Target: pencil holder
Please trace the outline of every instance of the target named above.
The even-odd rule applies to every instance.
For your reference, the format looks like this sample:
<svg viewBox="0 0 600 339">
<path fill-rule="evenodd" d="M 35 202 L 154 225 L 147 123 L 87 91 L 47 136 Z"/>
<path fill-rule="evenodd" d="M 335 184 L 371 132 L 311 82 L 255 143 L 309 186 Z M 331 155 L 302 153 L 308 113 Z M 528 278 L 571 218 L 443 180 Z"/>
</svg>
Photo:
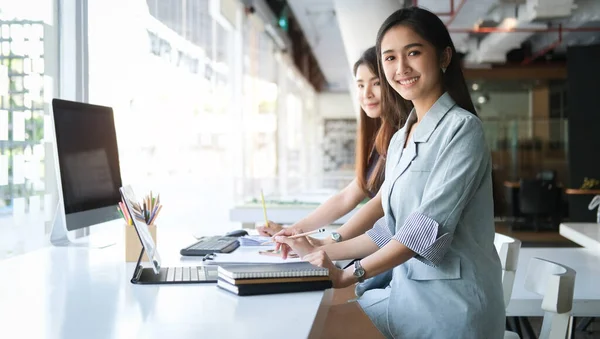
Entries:
<svg viewBox="0 0 600 339">
<path fill-rule="evenodd" d="M 142 246 L 141 242 L 133 225 L 124 225 L 125 231 L 125 262 L 137 262 Z M 149 232 L 156 245 L 157 243 L 156 229 L 156 225 L 148 225 Z M 141 261 L 149 261 L 146 252 Z"/>
</svg>

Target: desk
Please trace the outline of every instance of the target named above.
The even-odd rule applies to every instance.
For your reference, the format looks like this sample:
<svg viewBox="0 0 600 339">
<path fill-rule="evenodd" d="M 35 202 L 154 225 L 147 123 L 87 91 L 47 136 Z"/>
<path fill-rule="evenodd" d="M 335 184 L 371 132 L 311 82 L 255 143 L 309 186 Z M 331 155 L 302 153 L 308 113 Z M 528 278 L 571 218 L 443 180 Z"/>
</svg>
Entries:
<svg viewBox="0 0 600 339">
<path fill-rule="evenodd" d="M 600 194 L 600 189 L 566 189 L 565 192 L 566 194 L 571 195 L 596 195 Z"/>
<path fill-rule="evenodd" d="M 520 181 L 504 181 L 503 185 L 508 188 L 520 188 Z M 558 182 L 557 187 L 561 188 L 563 187 L 561 183 L 559 183 Z M 569 191 L 569 189 L 566 190 Z"/>
<path fill-rule="evenodd" d="M 571 314 L 576 317 L 600 317 L 600 284 L 600 253 L 584 248 L 522 248 L 520 252 L 517 271 L 511 300 L 506 311 L 506 316 L 544 316 L 541 307 L 541 297 L 534 293 L 527 291 L 524 287 L 525 276 L 530 259 L 534 257 L 542 258 L 566 265 L 574 269 L 576 273 L 573 307 Z"/>
<path fill-rule="evenodd" d="M 100 339 L 121 338 L 281 338 L 284 332 L 286 338 L 307 338 L 324 293 L 313 292 L 241 297 L 219 289 L 215 284 L 137 286 L 129 282 L 136 263 L 123 263 L 123 249 L 119 244 L 103 249 L 69 248 L 49 247 L 8 259 L 0 261 L 0 332 L 2 338 L 59 338 L 63 339 L 96 338 Z M 199 261 L 187 259 L 181 262 L 177 251 L 189 242 L 169 242 L 166 235 L 158 229 L 158 242 L 164 265 L 195 266 Z M 284 305 L 294 305 L 287 308 L 282 312 Z"/>
<path fill-rule="evenodd" d="M 582 246 L 596 251 L 600 253 L 600 224 L 596 223 L 561 223 L 560 226 L 559 231 L 562 236 Z"/>
<path fill-rule="evenodd" d="M 596 210 L 589 210 L 588 205 L 594 197 L 594 195 L 600 195 L 600 189 L 566 189 L 565 193 L 567 197 L 569 205 L 569 220 L 572 222 L 584 222 L 589 223 L 597 221 L 597 214 Z"/>
</svg>

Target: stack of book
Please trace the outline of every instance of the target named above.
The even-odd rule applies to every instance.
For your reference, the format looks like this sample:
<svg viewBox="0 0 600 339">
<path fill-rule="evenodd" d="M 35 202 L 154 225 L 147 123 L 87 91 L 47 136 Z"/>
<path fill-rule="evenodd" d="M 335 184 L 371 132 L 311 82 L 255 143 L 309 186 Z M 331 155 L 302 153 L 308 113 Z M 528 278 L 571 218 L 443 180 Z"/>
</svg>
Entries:
<svg viewBox="0 0 600 339">
<path fill-rule="evenodd" d="M 218 271 L 218 279 L 217 286 L 223 289 L 241 296 L 267 294 L 298 292 L 324 290 L 332 287 L 332 283 L 328 275 L 328 269 L 317 267 L 307 262 L 294 262 L 296 263 L 276 264 L 248 265 L 229 265 L 219 266 Z"/>
</svg>

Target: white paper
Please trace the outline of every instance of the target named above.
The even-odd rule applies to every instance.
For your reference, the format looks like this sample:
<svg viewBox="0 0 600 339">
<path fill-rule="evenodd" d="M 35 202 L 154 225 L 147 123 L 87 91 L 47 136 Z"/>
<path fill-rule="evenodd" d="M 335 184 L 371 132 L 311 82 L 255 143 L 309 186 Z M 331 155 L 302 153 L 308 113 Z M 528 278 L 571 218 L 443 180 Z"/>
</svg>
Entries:
<svg viewBox="0 0 600 339">
<path fill-rule="evenodd" d="M 263 247 L 259 248 L 250 246 L 251 247 L 240 247 L 231 253 L 219 253 L 215 254 L 213 259 L 205 261 L 206 264 L 221 264 L 225 263 L 232 264 L 281 264 L 293 262 L 301 262 L 306 261 L 299 258 L 289 258 L 285 260 L 278 256 L 272 256 L 259 254 L 259 251 L 267 250 Z"/>
<path fill-rule="evenodd" d="M 238 238 L 238 242 L 240 243 L 240 246 L 268 246 L 272 247 L 273 245 L 272 243 L 264 245 L 262 245 L 262 244 L 271 240 L 271 237 L 262 236 L 258 235 L 247 235 Z"/>
</svg>

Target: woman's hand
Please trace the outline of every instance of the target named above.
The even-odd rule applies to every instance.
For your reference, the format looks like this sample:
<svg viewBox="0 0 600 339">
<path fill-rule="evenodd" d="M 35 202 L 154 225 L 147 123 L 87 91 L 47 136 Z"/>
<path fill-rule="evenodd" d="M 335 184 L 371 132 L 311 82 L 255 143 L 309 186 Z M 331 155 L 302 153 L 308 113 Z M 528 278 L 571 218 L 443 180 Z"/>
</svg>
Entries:
<svg viewBox="0 0 600 339">
<path fill-rule="evenodd" d="M 336 288 L 341 288 L 346 287 L 352 284 L 352 280 L 347 278 L 344 270 L 337 268 L 328 256 L 326 252 L 322 250 L 318 250 L 303 257 L 303 260 L 305 260 L 316 266 L 327 268 L 329 271 L 329 277 L 332 281 L 333 287 Z"/>
<path fill-rule="evenodd" d="M 298 234 L 303 233 L 302 230 L 289 228 L 283 230 L 276 234 L 273 238 L 276 243 L 276 250 L 280 250 L 282 254 L 282 258 L 286 259 L 291 249 L 296 253 L 301 257 L 302 257 L 314 251 L 315 251 L 316 247 L 311 244 L 308 240 L 306 236 L 298 237 L 300 238 L 291 239 L 288 237 Z"/>
<path fill-rule="evenodd" d="M 270 221 L 269 222 L 268 227 L 265 225 L 256 226 L 257 232 L 258 230 L 259 235 L 263 236 L 267 236 L 270 237 L 279 232 L 283 229 L 283 225 Z"/>
<path fill-rule="evenodd" d="M 308 236 L 307 239 L 309 243 L 315 247 L 319 247 L 327 245 L 333 243 L 333 239 L 332 241 L 331 238 L 316 238 Z"/>
</svg>

